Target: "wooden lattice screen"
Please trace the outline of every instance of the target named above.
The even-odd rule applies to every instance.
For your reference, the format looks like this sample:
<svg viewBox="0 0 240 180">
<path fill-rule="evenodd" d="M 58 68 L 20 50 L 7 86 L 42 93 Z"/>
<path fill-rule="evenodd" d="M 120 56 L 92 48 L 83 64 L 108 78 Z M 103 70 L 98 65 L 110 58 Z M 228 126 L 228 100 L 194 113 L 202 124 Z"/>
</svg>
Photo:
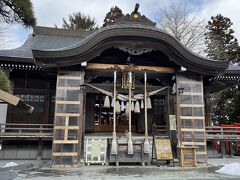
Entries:
<svg viewBox="0 0 240 180">
<path fill-rule="evenodd" d="M 189 148 L 194 147 L 196 152 L 195 156 L 196 160 L 196 164 L 194 165 L 201 166 L 201 165 L 206 166 L 207 164 L 207 151 L 206 144 L 205 127 L 204 104 L 203 95 L 204 97 L 203 90 L 203 85 L 202 76 L 195 75 L 177 75 L 177 94 L 178 124 L 178 128 L 179 146 L 182 147 Z M 192 151 L 187 149 L 181 153 L 179 159 L 184 161 L 183 164 L 186 163 L 186 166 L 191 165 L 187 163 L 192 161 L 194 159 Z"/>
<path fill-rule="evenodd" d="M 62 71 L 58 73 L 57 79 L 56 96 L 55 110 L 54 131 L 53 137 L 52 160 L 52 164 L 54 167 L 58 166 L 78 166 L 80 159 L 80 151 L 82 135 L 82 119 L 83 99 L 83 95 L 80 90 L 80 86 L 79 85 L 83 83 L 84 79 L 84 73 L 82 72 Z"/>
</svg>

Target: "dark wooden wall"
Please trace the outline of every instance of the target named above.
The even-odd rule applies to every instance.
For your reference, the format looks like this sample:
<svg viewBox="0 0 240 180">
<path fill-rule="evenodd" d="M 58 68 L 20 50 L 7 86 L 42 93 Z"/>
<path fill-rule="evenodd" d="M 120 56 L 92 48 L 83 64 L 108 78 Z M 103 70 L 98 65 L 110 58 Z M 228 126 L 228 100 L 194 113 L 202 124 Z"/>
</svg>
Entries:
<svg viewBox="0 0 240 180">
<path fill-rule="evenodd" d="M 48 72 L 42 71 L 37 71 L 17 70 L 13 70 L 10 74 L 10 79 L 12 83 L 13 90 L 13 94 L 17 96 L 26 103 L 33 106 L 34 108 L 33 112 L 30 114 L 23 110 L 13 106 L 9 104 L 8 108 L 7 123 L 22 123 L 49 124 L 53 123 L 54 117 L 55 97 L 56 79 L 56 75 L 49 75 Z"/>
</svg>

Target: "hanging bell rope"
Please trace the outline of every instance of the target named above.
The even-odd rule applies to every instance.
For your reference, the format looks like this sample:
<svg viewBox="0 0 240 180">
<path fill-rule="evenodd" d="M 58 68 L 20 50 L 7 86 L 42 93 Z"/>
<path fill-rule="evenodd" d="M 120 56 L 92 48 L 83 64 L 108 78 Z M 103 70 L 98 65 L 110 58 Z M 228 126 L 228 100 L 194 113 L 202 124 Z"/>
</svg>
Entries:
<svg viewBox="0 0 240 180">
<path fill-rule="evenodd" d="M 117 154 L 117 147 L 116 132 L 116 83 L 117 73 L 118 72 L 114 71 L 114 86 L 113 99 L 114 103 L 113 110 L 113 126 L 112 139 L 111 154 Z"/>
<path fill-rule="evenodd" d="M 145 114 L 145 133 L 144 148 L 144 153 L 150 153 L 150 144 L 148 138 L 148 125 L 147 118 L 148 118 L 147 111 L 147 105 L 148 107 L 147 103 L 148 105 L 147 100 L 147 86 L 146 88 L 147 84 L 147 74 L 145 71 L 144 76 L 144 96 L 145 102 L 144 100 L 145 104 L 144 106 Z"/>
<path fill-rule="evenodd" d="M 133 144 L 132 139 L 131 124 L 131 108 L 132 110 L 131 105 L 131 97 L 132 81 L 132 73 L 130 70 L 129 75 L 129 117 L 128 115 L 129 119 L 129 125 L 128 140 L 128 154 L 133 154 Z"/>
</svg>

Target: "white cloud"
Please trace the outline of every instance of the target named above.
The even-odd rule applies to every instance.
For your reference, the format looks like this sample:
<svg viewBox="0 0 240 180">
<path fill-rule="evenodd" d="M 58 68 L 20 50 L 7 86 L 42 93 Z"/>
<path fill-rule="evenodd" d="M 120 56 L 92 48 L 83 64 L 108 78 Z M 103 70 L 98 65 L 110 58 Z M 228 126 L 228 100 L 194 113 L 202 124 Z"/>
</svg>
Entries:
<svg viewBox="0 0 240 180">
<path fill-rule="evenodd" d="M 68 17 L 68 15 L 78 11 L 95 18 L 99 26 L 103 25 L 103 20 L 106 14 L 110 9 L 111 7 L 116 5 L 122 9 L 123 13 L 131 13 L 134 8 L 136 3 L 140 3 L 140 7 L 139 11 L 147 16 L 153 16 L 153 13 L 157 11 L 160 7 L 168 1 L 166 0 L 150 0 L 146 1 L 142 0 L 100 0 L 96 1 L 90 0 L 89 1 L 83 0 L 67 0 L 69 1 L 63 0 L 32 0 L 35 13 L 38 21 L 38 25 L 43 26 L 49 26 L 53 28 L 54 24 L 61 25 L 63 17 Z"/>
<path fill-rule="evenodd" d="M 239 18 L 240 18 L 239 14 L 240 6 L 240 1 L 238 0 L 205 0 L 205 2 L 203 5 L 200 15 L 204 17 L 206 21 L 210 20 L 211 16 L 215 16 L 220 13 L 221 14 L 226 17 L 230 18 L 230 19 L 233 23 L 232 29 L 235 31 L 235 37 L 237 37 L 240 42 L 240 23 Z"/>
<path fill-rule="evenodd" d="M 32 0 L 34 11 L 37 18 L 37 25 L 42 26 L 54 27 L 55 23 L 60 27 L 62 23 L 62 18 L 65 17 L 74 12 L 79 11 L 85 14 L 95 18 L 99 26 L 103 25 L 103 20 L 106 14 L 110 9 L 111 7 L 116 5 L 122 9 L 124 14 L 132 12 L 135 6 L 135 3 L 139 3 L 140 5 L 139 11 L 146 16 L 151 19 L 157 21 L 159 14 L 159 9 L 171 1 L 167 0 L 107 0 L 48 0 Z M 240 8 L 240 0 L 205 0 L 200 2 L 192 0 L 185 0 L 191 3 L 192 1 L 192 6 L 199 8 L 202 16 L 207 20 L 209 20 L 211 16 L 215 16 L 218 12 L 219 13 L 230 18 L 234 24 L 232 28 L 236 31 L 235 35 L 240 41 L 240 24 L 238 12 Z M 18 26 L 14 26 L 10 25 L 10 30 L 12 35 L 13 35 L 11 39 L 15 40 L 16 45 L 23 44 L 26 38 L 29 31 L 24 30 L 24 27 Z"/>
</svg>

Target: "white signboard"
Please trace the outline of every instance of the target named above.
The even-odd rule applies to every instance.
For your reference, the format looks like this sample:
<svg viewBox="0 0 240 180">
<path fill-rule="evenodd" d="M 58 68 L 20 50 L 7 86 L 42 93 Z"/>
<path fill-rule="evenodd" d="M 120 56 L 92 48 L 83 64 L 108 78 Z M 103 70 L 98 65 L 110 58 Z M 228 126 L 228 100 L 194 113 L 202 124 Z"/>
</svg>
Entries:
<svg viewBox="0 0 240 180">
<path fill-rule="evenodd" d="M 171 130 L 176 130 L 176 115 L 169 115 L 170 131 Z"/>
</svg>

